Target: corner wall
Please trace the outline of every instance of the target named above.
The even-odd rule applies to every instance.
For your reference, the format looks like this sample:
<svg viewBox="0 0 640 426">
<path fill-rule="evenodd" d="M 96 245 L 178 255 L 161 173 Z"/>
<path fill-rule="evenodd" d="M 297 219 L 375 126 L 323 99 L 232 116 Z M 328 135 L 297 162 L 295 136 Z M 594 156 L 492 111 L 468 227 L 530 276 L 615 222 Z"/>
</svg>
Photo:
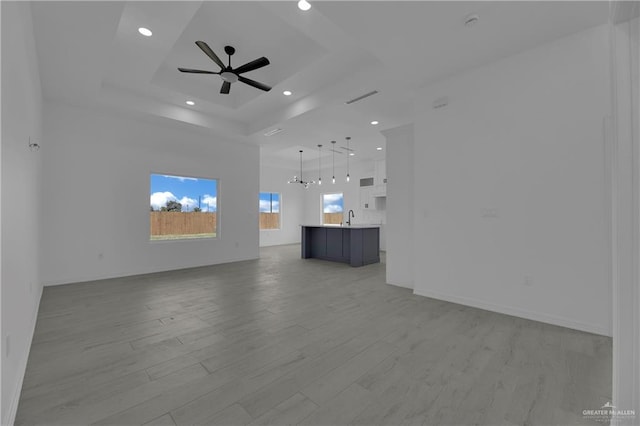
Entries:
<svg viewBox="0 0 640 426">
<path fill-rule="evenodd" d="M 40 214 L 42 207 L 42 157 L 46 152 L 46 145 L 42 139 L 42 98 L 30 5 L 26 2 L 1 2 L 2 27 L 2 107 L 1 186 L 2 201 L 1 212 L 1 309 L 2 339 L 0 355 L 1 361 L 1 421 L 3 425 L 11 425 L 14 421 L 33 334 L 42 288 L 38 265 L 40 254 Z M 29 138 L 43 147 L 40 151 L 31 151 L 28 146 Z"/>
<path fill-rule="evenodd" d="M 611 244 L 612 248 L 613 312 L 613 403 L 621 410 L 635 410 L 636 418 L 618 419 L 611 423 L 619 426 L 637 424 L 640 413 L 640 313 L 640 204 L 640 142 L 639 138 L 640 59 L 640 4 L 633 2 L 616 2 L 610 4 L 611 80 L 611 90 L 613 109 L 611 148 L 611 193 L 612 227 Z"/>
<path fill-rule="evenodd" d="M 299 185 L 292 185 L 287 183 L 296 172 L 285 168 L 270 166 L 261 161 L 260 176 L 260 192 L 276 192 L 281 194 L 281 200 L 280 204 L 281 212 L 280 216 L 281 222 L 281 228 L 277 230 L 260 230 L 260 246 L 268 246 L 299 243 L 301 239 L 300 225 L 304 214 L 304 195 L 300 190 Z"/>
<path fill-rule="evenodd" d="M 258 224 L 259 148 L 252 145 L 227 141 L 163 121 L 148 122 L 127 116 L 118 116 L 109 112 L 84 109 L 46 102 L 44 112 L 44 127 L 47 138 L 47 154 L 44 160 L 44 191 L 43 248 L 42 275 L 45 285 L 58 284 L 177 269 L 258 258 Z M 151 173 L 162 173 L 218 179 L 219 236 L 214 239 L 203 239 L 149 242 L 149 177 Z"/>
<path fill-rule="evenodd" d="M 416 294 L 432 297 L 605 335 L 611 335 L 611 285 L 608 275 L 607 229 L 603 119 L 609 114 L 608 67 L 608 39 L 606 25 L 570 36 L 454 77 L 421 90 L 416 105 L 414 163 L 414 256 L 413 273 Z M 433 109 L 432 102 L 446 95 L 450 101 L 446 108 Z"/>
<path fill-rule="evenodd" d="M 414 183 L 413 178 L 414 128 L 412 124 L 387 130 L 382 132 L 386 139 L 387 154 L 386 158 L 387 164 L 387 257 L 386 282 L 393 285 L 414 289 L 413 264 L 413 237 Z"/>
</svg>

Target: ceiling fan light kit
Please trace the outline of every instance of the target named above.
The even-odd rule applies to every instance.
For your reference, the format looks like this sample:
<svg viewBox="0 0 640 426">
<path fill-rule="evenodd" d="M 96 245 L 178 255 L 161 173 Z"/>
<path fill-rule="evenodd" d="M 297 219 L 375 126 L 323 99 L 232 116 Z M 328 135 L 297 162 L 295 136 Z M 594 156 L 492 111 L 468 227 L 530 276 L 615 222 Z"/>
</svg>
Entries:
<svg viewBox="0 0 640 426">
<path fill-rule="evenodd" d="M 269 60 L 265 57 L 261 57 L 234 69 L 231 65 L 231 56 L 235 54 L 235 49 L 231 46 L 225 46 L 224 50 L 228 57 L 228 63 L 226 66 L 209 46 L 205 41 L 196 41 L 195 44 L 214 62 L 221 68 L 219 72 L 204 70 L 185 68 L 179 67 L 178 70 L 184 73 L 207 74 L 213 74 L 220 75 L 223 82 L 220 92 L 222 94 L 229 94 L 230 90 L 231 84 L 239 81 L 250 86 L 257 88 L 264 91 L 270 91 L 271 87 L 262 83 L 250 79 L 242 76 L 241 74 L 261 68 L 270 64 Z"/>
</svg>

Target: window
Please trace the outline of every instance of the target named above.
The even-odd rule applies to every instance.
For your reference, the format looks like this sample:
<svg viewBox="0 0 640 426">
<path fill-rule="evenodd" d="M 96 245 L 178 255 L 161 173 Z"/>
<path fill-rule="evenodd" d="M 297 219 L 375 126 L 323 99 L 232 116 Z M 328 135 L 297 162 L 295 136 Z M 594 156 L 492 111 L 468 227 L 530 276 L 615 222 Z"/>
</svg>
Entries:
<svg viewBox="0 0 640 426">
<path fill-rule="evenodd" d="M 259 195 L 259 226 L 261 230 L 276 229 L 280 229 L 280 193 L 261 192 Z"/>
<path fill-rule="evenodd" d="M 333 193 L 331 194 L 322 194 L 322 200 L 323 224 L 328 225 L 338 225 L 342 224 L 343 220 L 343 193 Z"/>
<path fill-rule="evenodd" d="M 217 234 L 217 191 L 217 180 L 211 179 L 155 174 L 151 174 L 150 181 L 150 240 L 168 240 L 202 238 L 214 238 Z"/>
</svg>

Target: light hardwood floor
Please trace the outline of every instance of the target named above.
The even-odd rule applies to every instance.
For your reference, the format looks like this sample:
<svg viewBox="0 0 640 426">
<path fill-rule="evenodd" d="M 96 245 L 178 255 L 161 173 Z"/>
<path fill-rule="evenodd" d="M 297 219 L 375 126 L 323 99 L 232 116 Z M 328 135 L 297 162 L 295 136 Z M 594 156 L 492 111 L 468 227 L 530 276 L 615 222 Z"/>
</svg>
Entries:
<svg viewBox="0 0 640 426">
<path fill-rule="evenodd" d="M 45 288 L 17 415 L 17 425 L 43 424 L 256 425 L 262 424 L 357 425 L 468 425 L 589 424 L 581 410 L 600 408 L 611 396 L 611 339 L 414 295 L 409 290 L 385 285 L 385 264 L 355 267 L 299 257 L 299 245 L 261 249 L 262 259 L 179 271 Z"/>
</svg>

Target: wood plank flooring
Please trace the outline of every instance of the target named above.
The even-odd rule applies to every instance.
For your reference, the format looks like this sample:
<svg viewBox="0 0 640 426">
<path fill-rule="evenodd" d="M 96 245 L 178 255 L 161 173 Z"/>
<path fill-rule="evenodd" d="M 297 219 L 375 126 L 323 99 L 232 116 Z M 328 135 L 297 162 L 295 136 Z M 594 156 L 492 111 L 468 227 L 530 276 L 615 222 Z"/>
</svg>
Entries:
<svg viewBox="0 0 640 426">
<path fill-rule="evenodd" d="M 295 424 L 318 425 L 546 425 L 589 424 L 581 410 L 598 408 L 611 399 L 611 339 L 413 295 L 410 290 L 385 285 L 385 263 L 356 268 L 312 259 L 299 259 L 299 245 L 262 248 L 261 259 L 193 269 L 45 288 L 17 415 L 17 424 L 76 425 L 274 425 Z"/>
</svg>

